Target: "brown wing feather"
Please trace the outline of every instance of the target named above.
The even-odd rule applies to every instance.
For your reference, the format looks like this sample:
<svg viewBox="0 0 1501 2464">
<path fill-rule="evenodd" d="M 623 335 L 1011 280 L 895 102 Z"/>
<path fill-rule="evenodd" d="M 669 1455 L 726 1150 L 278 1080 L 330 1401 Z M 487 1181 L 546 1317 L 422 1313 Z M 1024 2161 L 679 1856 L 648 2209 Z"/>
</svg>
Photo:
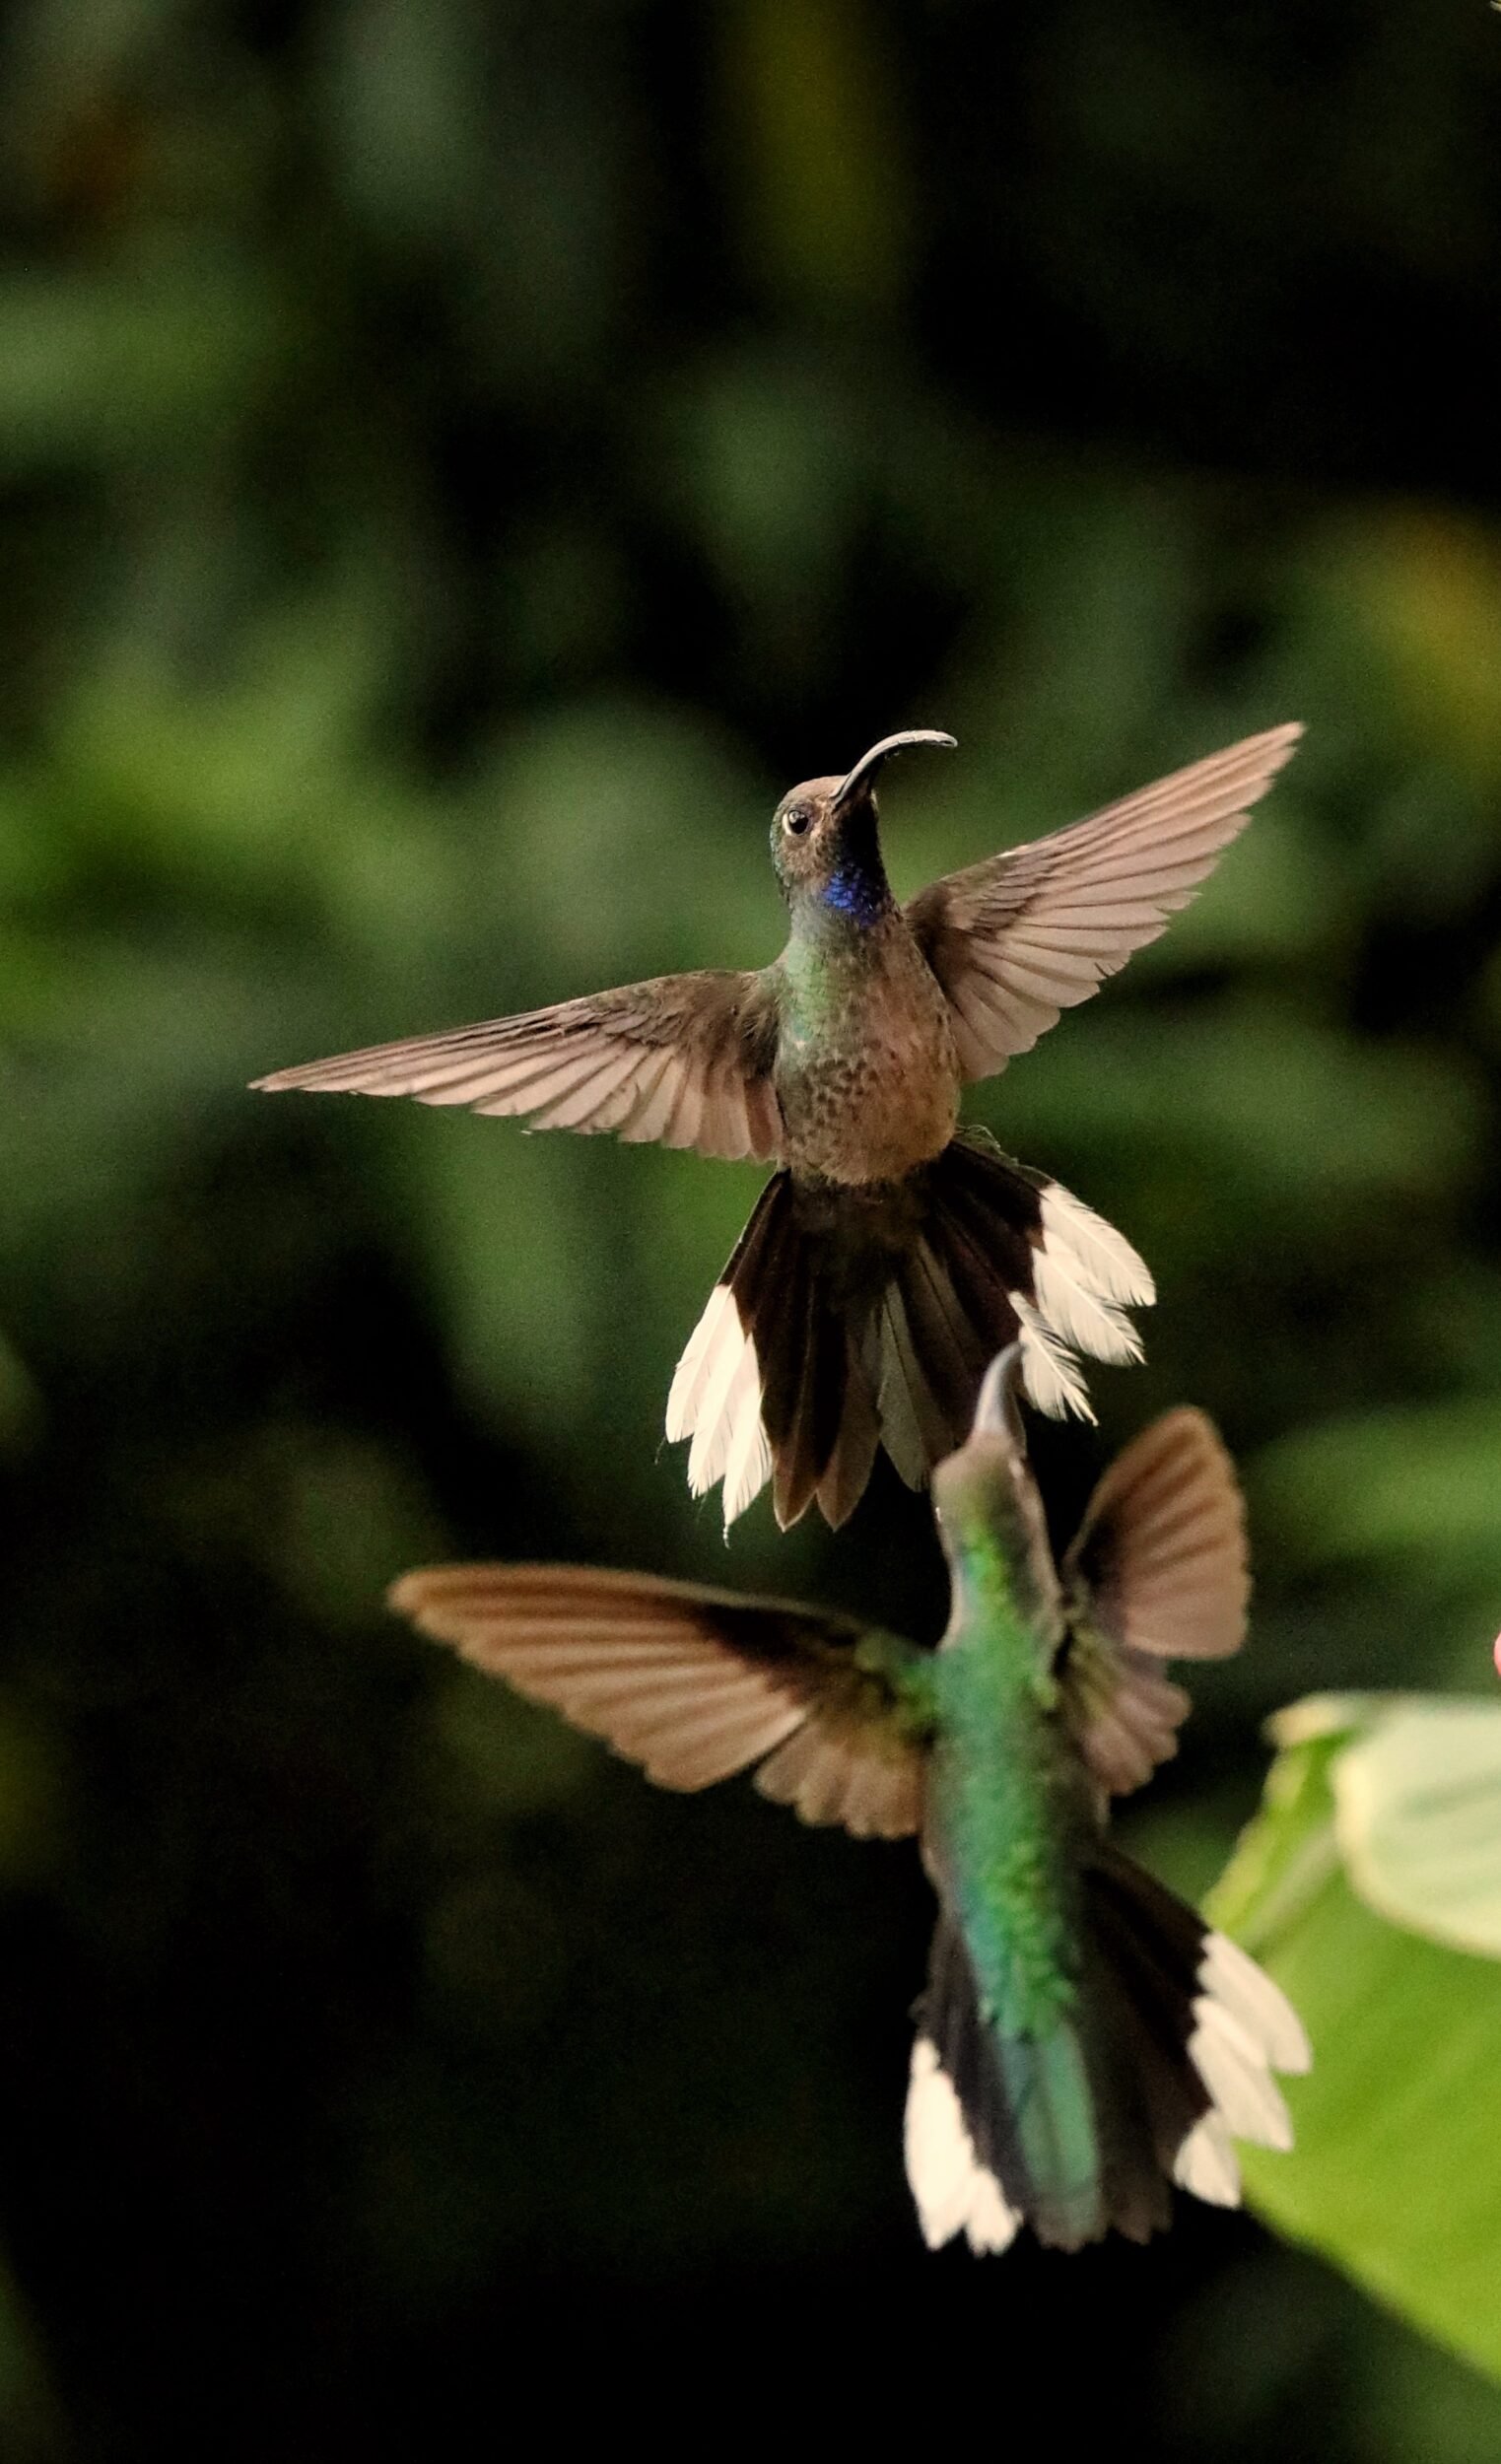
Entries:
<svg viewBox="0 0 1501 2464">
<path fill-rule="evenodd" d="M 390 1590 L 390 1606 L 426 1632 L 642 1764 L 650 1778 L 671 1789 L 698 1790 L 767 1757 L 756 1784 L 812 1822 L 841 1822 L 858 1835 L 902 1836 L 921 1825 L 922 1740 L 881 1669 L 924 1656 L 837 1615 L 670 1581 L 580 1567 L 482 1565 L 441 1566 L 404 1575 Z"/>
<path fill-rule="evenodd" d="M 1092 1771 L 1115 1794 L 1133 1789 L 1176 1750 L 1176 1733 L 1189 1708 L 1188 1697 L 1161 1673 L 1164 1658 L 1223 1658 L 1238 1649 L 1244 1637 L 1250 1585 L 1243 1501 L 1230 1460 L 1212 1424 L 1196 1410 L 1179 1409 L 1158 1420 L 1133 1441 L 1101 1478 L 1062 1564 L 1070 1632 L 1063 1667 L 1068 1715 Z"/>
<path fill-rule="evenodd" d="M 800 1727 L 767 1758 L 756 1775 L 755 1785 L 769 1800 L 791 1806 L 805 1822 L 817 1825 L 841 1825 L 856 1837 L 900 1838 L 918 1833 L 922 1825 L 924 1757 L 900 1734 L 855 1716 L 842 1719 L 832 1710 Z"/>
<path fill-rule="evenodd" d="M 1063 1670 L 1066 1714 L 1087 1767 L 1097 1782 L 1112 1795 L 1125 1795 L 1145 1784 L 1160 1763 L 1176 1755 L 1179 1731 L 1192 1706 L 1186 1691 L 1169 1681 L 1144 1654 L 1100 1648 L 1095 1636 L 1072 1637 Z"/>
<path fill-rule="evenodd" d="M 970 1080 L 992 1074 L 1034 1044 L 1065 1008 L 1083 1001 L 1138 949 L 1161 934 L 1172 913 L 1188 903 L 1292 752 L 1303 729 L 1294 722 L 1264 732 L 1200 761 L 1067 828 L 945 877 L 921 892 L 906 909 L 908 920 L 949 999 L 961 1065 Z"/>
<path fill-rule="evenodd" d="M 708 971 L 664 978 L 456 1030 L 384 1045 L 282 1070 L 252 1082 L 261 1091 L 338 1091 L 410 1098 L 432 1105 L 461 1106 L 483 1115 L 524 1117 L 537 1129 L 566 1128 L 588 1133 L 610 1129 L 628 1141 L 654 1140 L 727 1159 L 781 1157 L 782 1118 L 771 1078 L 778 1045 L 774 983 L 768 974 Z"/>
<path fill-rule="evenodd" d="M 1243 1500 L 1231 1461 L 1210 1420 L 1196 1410 L 1182 1407 L 1155 1421 L 1124 1451 L 1100 1480 L 1062 1564 L 1066 1584 L 1087 1590 L 1092 1621 L 1115 1642 L 1159 1658 L 1216 1658 L 1231 1655 L 1244 1639 L 1250 1583 Z"/>
</svg>

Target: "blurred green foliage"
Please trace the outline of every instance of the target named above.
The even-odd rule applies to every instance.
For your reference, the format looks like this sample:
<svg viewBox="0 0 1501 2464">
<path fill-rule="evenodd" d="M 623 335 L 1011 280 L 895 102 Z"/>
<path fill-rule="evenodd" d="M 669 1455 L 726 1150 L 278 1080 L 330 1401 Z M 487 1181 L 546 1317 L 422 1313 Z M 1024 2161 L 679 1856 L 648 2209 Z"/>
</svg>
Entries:
<svg viewBox="0 0 1501 2464">
<path fill-rule="evenodd" d="M 1342 0 L 1205 14 L 1183 0 L 33 0 L 10 13 L 0 64 L 0 457 L 9 587 L 0 602 L 0 1410 L 10 1559 L 0 1670 L 0 1923 L 6 1969 L 0 2223 L 19 2294 L 1 2324 L 0 2430 L 65 2454 L 331 2455 L 407 2413 L 443 2448 L 507 2327 L 506 2394 L 538 2396 L 565 2329 L 647 2366 L 684 2338 L 739 2371 L 748 2322 L 847 2306 L 859 2334 L 1099 2363 L 1073 2403 L 1081 2436 L 1148 2421 L 1164 2457 L 1467 2458 L 1501 2439 L 1498 2400 L 1308 2260 L 1234 2221 L 1189 2216 L 1159 2250 L 969 2269 L 917 2251 L 900 2171 L 900 2099 L 928 1911 L 913 1859 L 813 1835 L 734 1792 L 680 1806 L 386 1624 L 381 1586 L 432 1554 L 553 1552 L 819 1591 L 933 1632 L 940 1585 L 924 1508 L 883 1479 L 851 1539 L 741 1526 L 730 1557 L 657 1439 L 670 1367 L 757 1188 L 751 1172 L 396 1107 L 252 1100 L 243 1080 L 278 1063 L 685 964 L 756 962 L 779 945 L 764 828 L 778 792 L 902 723 L 951 725 L 961 754 L 893 782 L 886 830 L 899 887 L 1051 825 L 1254 726 L 1303 717 L 1306 748 L 1194 910 L 974 1108 L 1128 1232 L 1159 1276 L 1146 1372 L 1096 1379 L 1106 1445 L 1182 1397 L 1212 1408 L 1249 1472 L 1260 1582 L 1253 1648 L 1204 1679 L 1185 1756 L 1135 1829 L 1183 1879 L 1207 1882 L 1257 1792 L 1262 1713 L 1309 1687 L 1482 1682 L 1498 1609 L 1501 564 L 1489 398 L 1474 371 L 1501 261 L 1501 37 L 1489 13 Z M 1050 1499 L 1066 1525 L 1100 1458 L 1079 1434 L 1042 1433 Z"/>
</svg>

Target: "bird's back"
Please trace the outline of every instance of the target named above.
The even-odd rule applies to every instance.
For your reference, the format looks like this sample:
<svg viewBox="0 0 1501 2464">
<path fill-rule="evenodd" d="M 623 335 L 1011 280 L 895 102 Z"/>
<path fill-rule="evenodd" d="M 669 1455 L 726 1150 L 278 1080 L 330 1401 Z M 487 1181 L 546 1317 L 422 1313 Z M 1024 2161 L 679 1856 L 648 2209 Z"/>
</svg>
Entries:
<svg viewBox="0 0 1501 2464">
<path fill-rule="evenodd" d="M 1040 2206 L 1054 2219 L 1059 2239 L 1084 2238 L 1099 2228 L 1103 2158 L 1086 2043 L 1084 1872 L 1097 1831 L 1078 1759 L 1056 1714 L 1047 1639 L 1031 1631 L 997 1565 L 993 1584 L 981 1566 L 968 1586 L 963 1614 L 942 1647 L 938 1677 L 940 1726 L 931 1768 L 926 1856 L 950 1925 L 957 1934 L 1016 2130 L 1020 2162 Z"/>
</svg>

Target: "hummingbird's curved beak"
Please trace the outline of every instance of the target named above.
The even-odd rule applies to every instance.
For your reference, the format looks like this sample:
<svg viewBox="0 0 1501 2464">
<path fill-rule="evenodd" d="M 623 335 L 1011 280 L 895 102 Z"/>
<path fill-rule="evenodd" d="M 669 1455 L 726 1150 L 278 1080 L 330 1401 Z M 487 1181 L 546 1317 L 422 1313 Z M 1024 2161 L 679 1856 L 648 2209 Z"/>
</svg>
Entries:
<svg viewBox="0 0 1501 2464">
<path fill-rule="evenodd" d="M 901 731 L 882 739 L 869 749 L 845 777 L 834 793 L 830 809 L 837 811 L 871 781 L 875 773 L 888 757 L 900 750 L 913 745 L 927 745 L 945 749 L 956 749 L 957 740 L 946 732 L 928 729 Z"/>
<path fill-rule="evenodd" d="M 1025 1452 L 1025 1435 L 1018 1406 L 1023 1365 L 1021 1344 L 1013 1342 L 991 1360 L 981 1386 L 974 1416 L 972 1435 L 992 1434 L 1004 1437 Z"/>
</svg>

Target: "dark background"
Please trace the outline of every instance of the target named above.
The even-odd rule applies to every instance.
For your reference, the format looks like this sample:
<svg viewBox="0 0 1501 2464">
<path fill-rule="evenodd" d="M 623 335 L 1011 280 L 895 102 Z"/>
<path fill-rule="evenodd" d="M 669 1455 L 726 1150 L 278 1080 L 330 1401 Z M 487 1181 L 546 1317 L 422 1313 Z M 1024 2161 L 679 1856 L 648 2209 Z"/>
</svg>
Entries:
<svg viewBox="0 0 1501 2464">
<path fill-rule="evenodd" d="M 1129 1836 L 1188 1888 L 1211 1879 L 1257 1795 L 1265 1710 L 1315 1685 L 1492 1683 L 1501 1366 L 1496 1064 L 1501 1033 L 1501 566 L 1493 360 L 1501 267 L 1501 22 L 1477 0 L 1191 1 L 540 0 L 36 0 L 8 12 L 1 50 L 0 1126 L 0 2434 L 7 2458 L 342 2458 L 392 2434 L 430 2456 L 538 2433 L 809 2441 L 810 2423 L 1012 2440 L 1054 2406 L 1061 2447 L 1132 2437 L 1158 2456 L 1460 2464 L 1501 2449 L 1501 2401 L 1313 2260 L 1198 2208 L 1151 2252 L 925 2256 L 900 2170 L 900 2104 L 929 1913 L 911 1852 L 808 1833 L 741 1786 L 679 1802 L 412 1639 L 378 1605 L 391 1575 L 435 1554 L 550 1552 L 816 1591 L 933 1634 L 942 1603 L 926 1511 L 883 1472 L 850 1533 L 777 1539 L 763 1503 L 723 1545 L 658 1436 L 669 1370 L 758 1185 L 753 1171 L 405 1108 L 251 1098 L 242 1082 L 282 1062 L 688 964 L 761 962 L 779 945 L 764 831 L 778 793 L 901 724 L 952 726 L 959 756 L 904 765 L 885 797 L 898 887 L 1052 825 L 1251 728 L 1301 716 L 1307 747 L 1196 909 L 973 1109 L 1126 1229 L 1158 1272 L 1147 1371 L 1095 1377 L 1104 1434 L 1043 1437 L 1050 1503 L 1065 1528 L 1109 1444 L 1178 1398 L 1212 1408 L 1247 1469 L 1262 1588 L 1251 1648 L 1198 1685 L 1199 1717 Z"/>
</svg>

